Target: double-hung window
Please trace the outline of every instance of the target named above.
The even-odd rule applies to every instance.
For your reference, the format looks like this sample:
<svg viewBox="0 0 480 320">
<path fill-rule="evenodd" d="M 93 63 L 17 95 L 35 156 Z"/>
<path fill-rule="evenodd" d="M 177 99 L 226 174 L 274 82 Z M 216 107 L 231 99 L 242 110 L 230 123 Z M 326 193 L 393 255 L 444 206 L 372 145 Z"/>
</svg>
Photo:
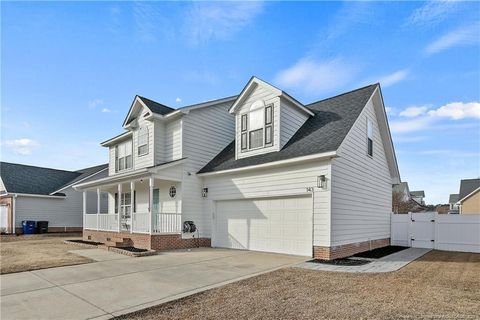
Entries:
<svg viewBox="0 0 480 320">
<path fill-rule="evenodd" d="M 264 106 L 263 104 L 256 104 L 254 103 L 251 108 L 249 113 L 241 115 L 241 119 L 240 123 L 241 129 L 241 150 L 244 151 L 256 149 L 264 147 L 268 147 L 273 145 L 273 105 Z"/>
<path fill-rule="evenodd" d="M 144 126 L 141 126 L 138 132 L 138 154 L 139 156 L 143 155 L 148 154 L 149 150 L 148 145 L 148 136 L 149 132 L 148 127 Z"/>
<path fill-rule="evenodd" d="M 127 169 L 131 169 L 133 164 L 132 159 L 132 142 L 131 140 L 118 144 L 115 148 L 115 171 L 117 172 L 122 171 Z"/>
<path fill-rule="evenodd" d="M 367 119 L 367 154 L 372 157 L 373 157 L 373 122 L 369 119 Z"/>
</svg>

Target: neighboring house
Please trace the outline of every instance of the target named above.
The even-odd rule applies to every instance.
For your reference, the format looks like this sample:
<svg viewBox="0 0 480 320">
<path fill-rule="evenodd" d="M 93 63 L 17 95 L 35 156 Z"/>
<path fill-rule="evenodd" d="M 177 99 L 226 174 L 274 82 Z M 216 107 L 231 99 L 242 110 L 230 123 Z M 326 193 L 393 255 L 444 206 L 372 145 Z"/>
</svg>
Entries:
<svg viewBox="0 0 480 320">
<path fill-rule="evenodd" d="M 82 193 L 76 191 L 72 188 L 73 184 L 87 181 L 91 179 L 97 179 L 107 175 L 108 164 L 72 171 L 60 170 L 26 165 L 4 162 L 0 162 L 0 198 L 1 220 L 3 232 L 14 233 L 22 233 L 21 222 L 24 220 L 49 221 L 49 232 L 82 231 Z M 89 195 L 87 206 L 97 208 L 97 196 Z"/>
<path fill-rule="evenodd" d="M 460 185 L 459 198 L 457 205 L 458 205 L 460 214 L 480 214 L 480 179 L 465 179 L 461 181 Z"/>
<path fill-rule="evenodd" d="M 136 95 L 123 124 L 125 132 L 102 143 L 110 151 L 109 176 L 95 181 L 83 182 L 74 186 L 77 190 L 97 192 L 99 196 L 106 193 L 109 199 L 108 211 L 86 209 L 84 238 L 108 243 L 117 242 L 156 250 L 205 246 L 232 248 L 311 256 L 327 259 L 342 257 L 373 248 L 389 245 L 392 186 L 401 182 L 379 83 L 371 85 L 327 99 L 304 105 L 283 91 L 253 76 L 239 95 L 181 108 L 176 110 Z M 189 232 L 189 220 L 197 226 L 196 233 Z"/>
<path fill-rule="evenodd" d="M 410 194 L 408 183 L 409 182 L 401 182 L 401 183 L 393 185 L 393 192 L 397 193 L 399 196 L 399 200 L 404 202 L 408 202 L 411 199 Z"/>
<path fill-rule="evenodd" d="M 459 200 L 459 194 L 450 194 L 449 197 L 449 213 L 458 213 L 459 211 L 459 207 L 457 203 Z"/>
<path fill-rule="evenodd" d="M 411 199 L 412 199 L 416 202 L 422 206 L 425 206 L 425 202 L 424 200 L 425 196 L 425 192 L 422 190 L 418 191 L 411 191 L 410 193 Z"/>
</svg>

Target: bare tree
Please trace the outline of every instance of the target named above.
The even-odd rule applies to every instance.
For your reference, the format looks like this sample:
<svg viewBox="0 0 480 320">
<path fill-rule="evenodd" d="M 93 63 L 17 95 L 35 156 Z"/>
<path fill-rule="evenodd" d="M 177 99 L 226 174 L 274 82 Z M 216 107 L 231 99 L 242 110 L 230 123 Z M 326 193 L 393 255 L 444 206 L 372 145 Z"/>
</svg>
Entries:
<svg viewBox="0 0 480 320">
<path fill-rule="evenodd" d="M 403 201 L 403 194 L 399 192 L 393 192 L 392 195 L 392 211 L 395 213 L 407 213 L 415 210 L 416 208 L 415 204 L 411 201 Z"/>
</svg>

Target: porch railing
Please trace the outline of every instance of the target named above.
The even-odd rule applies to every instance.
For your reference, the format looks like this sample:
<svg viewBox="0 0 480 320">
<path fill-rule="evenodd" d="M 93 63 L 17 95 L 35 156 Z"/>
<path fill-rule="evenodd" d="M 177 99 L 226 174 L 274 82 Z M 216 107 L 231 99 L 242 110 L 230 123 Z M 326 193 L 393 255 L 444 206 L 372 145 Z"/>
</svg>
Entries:
<svg viewBox="0 0 480 320">
<path fill-rule="evenodd" d="M 181 213 L 157 213 L 153 214 L 152 223 L 152 233 L 159 234 L 170 234 L 168 233 L 176 234 L 181 233 Z M 118 214 L 106 213 L 102 213 L 98 214 L 85 214 L 85 229 L 107 231 L 118 231 Z M 143 233 L 150 234 L 150 213 L 146 212 L 136 212 L 132 214 L 131 227 L 132 233 Z"/>
<path fill-rule="evenodd" d="M 181 213 L 158 213 L 154 214 L 153 221 L 154 222 L 153 227 L 153 233 L 181 233 Z"/>
<path fill-rule="evenodd" d="M 85 214 L 85 224 L 84 228 L 86 229 L 106 231 L 118 231 L 118 214 L 98 213 L 100 214 Z"/>
</svg>

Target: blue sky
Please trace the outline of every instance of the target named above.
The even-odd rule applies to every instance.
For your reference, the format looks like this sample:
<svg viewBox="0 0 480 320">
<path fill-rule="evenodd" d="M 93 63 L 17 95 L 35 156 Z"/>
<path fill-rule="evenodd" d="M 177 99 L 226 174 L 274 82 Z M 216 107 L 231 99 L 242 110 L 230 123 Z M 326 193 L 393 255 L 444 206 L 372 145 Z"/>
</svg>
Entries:
<svg viewBox="0 0 480 320">
<path fill-rule="evenodd" d="M 402 179 L 409 182 L 411 190 L 425 189 L 428 203 L 445 203 L 449 193 L 458 192 L 459 179 L 479 177 L 480 170 L 480 3 L 449 1 L 445 2 L 314 2 L 303 3 L 251 2 L 247 3 L 169 2 L 1 2 L 1 160 L 66 169 L 76 169 L 108 161 L 107 151 L 99 146 L 100 142 L 122 132 L 121 123 L 136 93 L 173 107 L 178 107 L 239 93 L 252 74 L 280 87 L 306 104 L 377 81 L 381 82 Z"/>
</svg>

